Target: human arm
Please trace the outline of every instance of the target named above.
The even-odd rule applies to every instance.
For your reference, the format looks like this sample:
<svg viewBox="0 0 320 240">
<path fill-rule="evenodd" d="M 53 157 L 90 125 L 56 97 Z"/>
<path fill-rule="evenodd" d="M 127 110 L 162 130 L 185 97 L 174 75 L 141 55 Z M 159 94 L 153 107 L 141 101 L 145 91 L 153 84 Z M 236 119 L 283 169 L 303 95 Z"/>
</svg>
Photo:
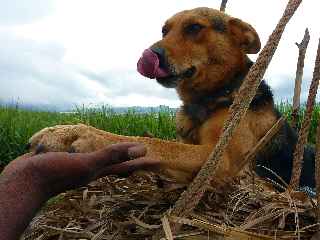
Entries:
<svg viewBox="0 0 320 240">
<path fill-rule="evenodd" d="M 11 240 L 18 239 L 21 234 L 39 209 L 48 199 L 62 192 L 78 187 L 83 186 L 96 179 L 111 174 L 127 174 L 138 169 L 144 169 L 158 166 L 158 161 L 145 158 L 146 150 L 142 145 L 134 143 L 124 143 L 112 145 L 102 150 L 91 153 L 86 153 L 82 154 L 76 153 L 49 153 L 36 155 L 28 154 L 21 157 L 13 161 L 5 168 L 0 177 L 0 239 Z"/>
</svg>

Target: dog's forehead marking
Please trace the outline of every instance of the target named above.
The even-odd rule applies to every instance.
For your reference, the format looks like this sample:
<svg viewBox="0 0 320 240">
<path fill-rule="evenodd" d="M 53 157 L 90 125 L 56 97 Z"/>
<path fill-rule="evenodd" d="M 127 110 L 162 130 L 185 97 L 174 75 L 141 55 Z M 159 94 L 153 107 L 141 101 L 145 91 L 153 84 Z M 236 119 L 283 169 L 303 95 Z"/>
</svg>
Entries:
<svg viewBox="0 0 320 240">
<path fill-rule="evenodd" d="M 218 32 L 222 33 L 226 31 L 226 24 L 222 18 L 223 17 L 218 16 L 214 16 L 211 20 L 212 25 L 213 29 L 217 31 Z"/>
</svg>

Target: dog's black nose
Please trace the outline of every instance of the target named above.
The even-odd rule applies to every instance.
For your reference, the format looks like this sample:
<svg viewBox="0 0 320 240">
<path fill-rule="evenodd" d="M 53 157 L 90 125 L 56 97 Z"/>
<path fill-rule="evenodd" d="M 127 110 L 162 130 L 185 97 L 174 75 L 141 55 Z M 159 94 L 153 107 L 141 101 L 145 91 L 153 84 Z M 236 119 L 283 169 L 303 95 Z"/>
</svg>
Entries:
<svg viewBox="0 0 320 240">
<path fill-rule="evenodd" d="M 164 68 L 166 68 L 166 64 L 165 49 L 161 47 L 151 47 L 151 50 L 158 56 L 160 68 L 166 69 Z"/>
<path fill-rule="evenodd" d="M 164 58 L 165 54 L 165 49 L 160 47 L 151 47 L 151 50 L 158 55 L 159 58 Z"/>
</svg>

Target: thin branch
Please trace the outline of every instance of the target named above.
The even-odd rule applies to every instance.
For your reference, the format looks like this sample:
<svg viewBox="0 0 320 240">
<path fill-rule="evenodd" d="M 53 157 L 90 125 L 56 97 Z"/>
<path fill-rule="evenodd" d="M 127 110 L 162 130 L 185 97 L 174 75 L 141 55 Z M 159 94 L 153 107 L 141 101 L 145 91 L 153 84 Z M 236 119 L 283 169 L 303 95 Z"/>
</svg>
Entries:
<svg viewBox="0 0 320 240">
<path fill-rule="evenodd" d="M 252 66 L 239 91 L 239 93 L 230 108 L 230 114 L 225 124 L 223 133 L 213 151 L 210 155 L 207 162 L 203 166 L 193 182 L 189 185 L 188 189 L 184 192 L 176 203 L 171 212 L 172 215 L 177 216 L 186 216 L 193 210 L 200 200 L 210 182 L 214 179 L 219 162 L 232 136 L 232 134 L 242 118 L 246 113 L 250 103 L 255 95 L 258 87 L 269 64 L 276 50 L 286 25 L 297 9 L 302 1 L 303 0 L 290 0 L 283 15 L 275 29 L 271 35 L 266 45 L 259 55 L 256 63 Z"/>
<path fill-rule="evenodd" d="M 308 99 L 307 100 L 306 113 L 300 130 L 298 139 L 294 153 L 293 167 L 292 172 L 292 177 L 290 183 L 291 189 L 296 189 L 299 185 L 300 178 L 303 161 L 304 149 L 305 145 L 307 142 L 308 134 L 311 123 L 311 120 L 313 111 L 318 87 L 320 78 L 320 38 L 319 42 L 313 75 L 312 81 L 310 86 Z"/>
<path fill-rule="evenodd" d="M 228 0 L 222 0 L 220 7 L 220 11 L 225 12 L 226 7 Z"/>
<path fill-rule="evenodd" d="M 306 29 L 305 32 L 303 39 L 300 44 L 296 43 L 297 46 L 299 50 L 299 55 L 297 65 L 294 93 L 293 102 L 292 117 L 291 126 L 295 129 L 297 129 L 297 126 L 299 114 L 300 102 L 301 86 L 303 73 L 304 63 L 305 56 L 310 37 L 308 29 Z"/>
</svg>

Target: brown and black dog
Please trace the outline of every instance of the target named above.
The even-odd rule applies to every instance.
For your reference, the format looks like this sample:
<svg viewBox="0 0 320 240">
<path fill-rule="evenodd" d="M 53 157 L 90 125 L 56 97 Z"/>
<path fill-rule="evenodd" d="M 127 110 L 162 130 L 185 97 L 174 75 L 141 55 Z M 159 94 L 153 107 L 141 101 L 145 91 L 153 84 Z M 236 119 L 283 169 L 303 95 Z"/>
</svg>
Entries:
<svg viewBox="0 0 320 240">
<path fill-rule="evenodd" d="M 176 122 L 178 139 L 183 143 L 178 143 L 149 138 L 120 136 L 104 132 L 85 125 L 59 126 L 42 130 L 31 138 L 31 145 L 34 149 L 39 144 L 46 145 L 49 150 L 66 151 L 71 146 L 79 152 L 86 152 L 95 150 L 113 142 L 124 141 L 139 141 L 147 144 L 149 156 L 160 158 L 162 171 L 166 174 L 181 182 L 189 182 L 198 171 L 219 139 L 224 123 L 228 115 L 228 110 L 234 99 L 240 86 L 252 64 L 246 54 L 256 54 L 260 49 L 260 41 L 258 35 L 252 26 L 239 19 L 227 15 L 217 10 L 206 8 L 198 8 L 177 13 L 169 19 L 162 28 L 163 38 L 144 52 L 138 63 L 138 71 L 143 75 L 149 78 L 154 78 L 162 85 L 166 87 L 175 88 L 183 104 L 176 114 Z M 254 98 L 246 115 L 236 130 L 230 143 L 225 153 L 217 175 L 217 182 L 222 182 L 229 177 L 238 174 L 241 170 L 241 162 L 247 154 L 274 124 L 281 117 L 274 105 L 272 92 L 267 84 L 263 80 Z M 274 171 L 288 183 L 291 177 L 292 160 L 293 150 L 297 140 L 295 132 L 286 124 L 275 139 L 257 158 L 257 164 L 256 171 L 259 175 L 279 182 L 273 173 L 267 169 Z M 302 172 L 301 185 L 314 187 L 314 158 L 312 151 L 305 151 L 305 164 Z"/>
</svg>

